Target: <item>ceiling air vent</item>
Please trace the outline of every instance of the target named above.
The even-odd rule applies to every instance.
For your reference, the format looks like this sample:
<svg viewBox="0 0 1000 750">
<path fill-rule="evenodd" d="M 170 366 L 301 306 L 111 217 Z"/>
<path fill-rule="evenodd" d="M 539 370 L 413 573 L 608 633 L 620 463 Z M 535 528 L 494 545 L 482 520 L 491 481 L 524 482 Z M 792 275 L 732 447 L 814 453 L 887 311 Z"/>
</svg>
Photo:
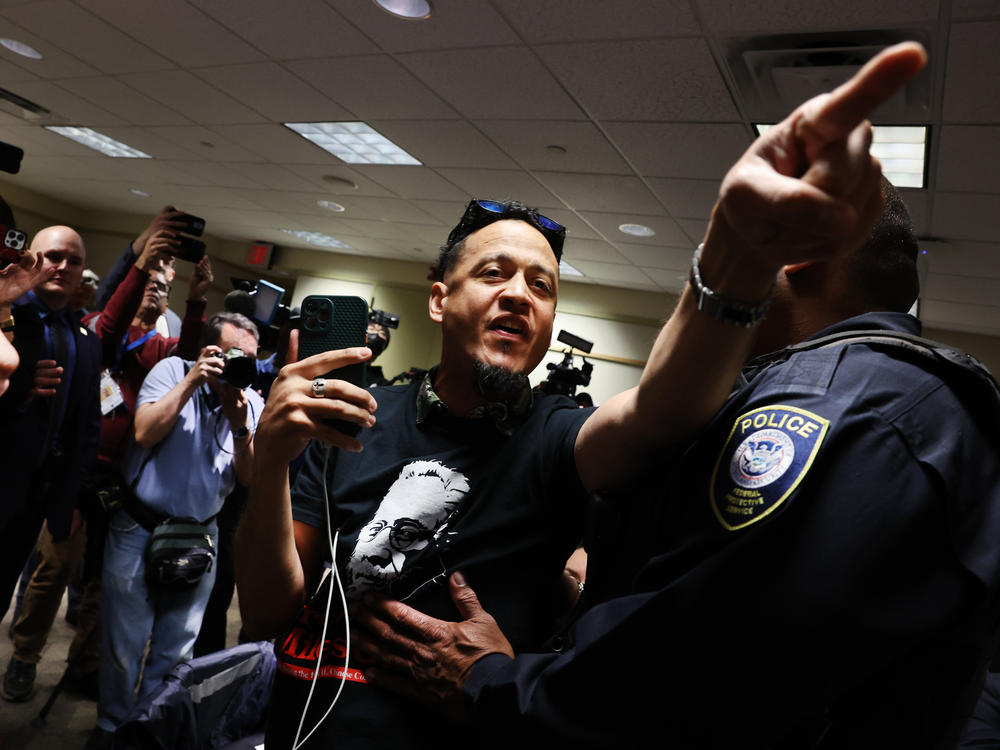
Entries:
<svg viewBox="0 0 1000 750">
<path fill-rule="evenodd" d="M 931 32 L 922 28 L 875 31 L 850 31 L 810 35 L 785 35 L 723 40 L 725 63 L 745 113 L 752 122 L 777 122 L 808 98 L 830 90 L 847 80 L 882 49 L 899 41 L 915 39 L 930 49 Z M 877 110 L 873 120 L 883 122 L 926 122 L 930 109 L 930 80 L 925 71 Z"/>
</svg>

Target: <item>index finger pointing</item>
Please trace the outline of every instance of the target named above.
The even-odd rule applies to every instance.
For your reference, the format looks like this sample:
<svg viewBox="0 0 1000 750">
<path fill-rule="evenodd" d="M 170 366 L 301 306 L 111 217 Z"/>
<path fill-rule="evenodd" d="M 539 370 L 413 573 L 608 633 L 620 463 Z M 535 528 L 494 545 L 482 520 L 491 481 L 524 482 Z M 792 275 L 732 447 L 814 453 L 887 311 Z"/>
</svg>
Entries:
<svg viewBox="0 0 1000 750">
<path fill-rule="evenodd" d="M 886 49 L 873 58 L 854 76 L 831 93 L 811 100 L 804 106 L 802 115 L 796 125 L 796 135 L 809 143 L 821 145 L 844 138 L 879 106 L 893 95 L 925 66 L 927 58 L 926 50 L 917 42 L 905 42 Z"/>
</svg>

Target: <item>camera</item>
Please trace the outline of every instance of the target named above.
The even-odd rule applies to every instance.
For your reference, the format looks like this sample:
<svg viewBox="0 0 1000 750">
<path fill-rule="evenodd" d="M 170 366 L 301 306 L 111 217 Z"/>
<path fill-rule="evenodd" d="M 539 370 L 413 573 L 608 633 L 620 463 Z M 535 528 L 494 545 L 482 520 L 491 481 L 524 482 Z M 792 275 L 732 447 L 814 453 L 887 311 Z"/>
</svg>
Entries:
<svg viewBox="0 0 1000 750">
<path fill-rule="evenodd" d="M 184 222 L 185 226 L 181 231 L 194 236 L 199 237 L 203 234 L 206 222 L 203 218 L 191 214 L 183 213 L 174 220 Z"/>
<path fill-rule="evenodd" d="M 398 329 L 399 323 L 399 316 L 377 309 L 371 309 L 369 316 L 369 322 L 378 324 L 384 326 L 385 328 Z"/>
<path fill-rule="evenodd" d="M 548 363 L 546 368 L 550 371 L 545 381 L 539 384 L 538 389 L 544 393 L 566 395 L 571 397 L 575 396 L 577 387 L 589 385 L 593 368 L 593 364 L 584 359 L 583 365 L 578 369 L 574 367 L 572 347 L 589 353 L 592 349 L 594 343 L 566 331 L 560 331 L 557 340 L 563 343 L 569 344 L 571 348 L 566 350 L 562 361 L 558 364 Z"/>
<path fill-rule="evenodd" d="M 234 347 L 225 352 L 212 352 L 212 356 L 225 360 L 221 379 L 235 387 L 241 390 L 252 384 L 256 378 L 256 363 L 254 359 L 245 355 L 242 349 Z"/>
<path fill-rule="evenodd" d="M 16 228 L 0 225 L 0 234 L 3 238 L 2 246 L 0 244 L 0 269 L 12 264 L 18 262 L 25 252 L 27 248 L 27 236 Z"/>
<path fill-rule="evenodd" d="M 241 314 L 257 323 L 260 333 L 260 345 L 265 348 L 273 348 L 277 342 L 279 329 L 288 321 L 290 314 L 289 308 L 281 303 L 286 289 L 261 279 L 255 282 L 248 279 L 230 277 L 234 289 L 225 297 L 224 306 L 226 311 Z"/>
</svg>

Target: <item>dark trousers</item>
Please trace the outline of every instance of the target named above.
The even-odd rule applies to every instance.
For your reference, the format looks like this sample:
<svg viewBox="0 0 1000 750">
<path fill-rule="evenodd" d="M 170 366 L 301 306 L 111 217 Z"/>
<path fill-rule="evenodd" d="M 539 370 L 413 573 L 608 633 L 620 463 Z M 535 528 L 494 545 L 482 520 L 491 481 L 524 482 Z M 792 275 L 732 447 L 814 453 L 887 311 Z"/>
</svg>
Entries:
<svg viewBox="0 0 1000 750">
<path fill-rule="evenodd" d="M 226 649 L 227 614 L 235 588 L 234 559 L 234 542 L 236 530 L 248 499 L 248 490 L 238 484 L 227 498 L 217 518 L 218 530 L 218 550 L 215 562 L 217 569 L 215 583 L 204 616 L 200 632 L 194 646 L 195 658 Z"/>
<path fill-rule="evenodd" d="M 0 532 L 0 620 L 6 615 L 9 606 L 25 563 L 33 549 L 44 521 L 44 511 L 40 503 L 29 499 L 21 509 Z"/>
</svg>

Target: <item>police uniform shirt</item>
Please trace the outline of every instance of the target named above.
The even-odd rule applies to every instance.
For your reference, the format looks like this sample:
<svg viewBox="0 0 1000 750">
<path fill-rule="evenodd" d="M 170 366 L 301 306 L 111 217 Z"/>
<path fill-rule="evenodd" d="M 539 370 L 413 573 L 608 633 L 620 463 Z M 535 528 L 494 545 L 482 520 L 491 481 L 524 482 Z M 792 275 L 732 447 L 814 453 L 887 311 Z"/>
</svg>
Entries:
<svg viewBox="0 0 1000 750">
<path fill-rule="evenodd" d="M 631 594 L 597 606 L 580 620 L 575 648 L 565 656 L 486 657 L 475 666 L 465 689 L 476 701 L 477 719 L 501 735 L 530 731 L 587 746 L 627 745 L 653 732 L 668 747 L 828 748 L 948 746 L 975 698 L 978 674 L 991 657 L 1000 563 L 1000 466 L 992 434 L 974 416 L 996 413 L 996 400 L 963 403 L 953 386 L 894 349 L 852 344 L 796 353 L 787 362 L 763 369 L 730 400 L 699 440 L 674 462 L 645 478 L 647 502 L 624 527 L 634 532 L 621 545 L 645 544 L 651 559 L 631 585 Z M 908 315 L 882 313 L 860 316 L 821 332 L 879 328 L 919 333 L 919 323 Z"/>
</svg>

